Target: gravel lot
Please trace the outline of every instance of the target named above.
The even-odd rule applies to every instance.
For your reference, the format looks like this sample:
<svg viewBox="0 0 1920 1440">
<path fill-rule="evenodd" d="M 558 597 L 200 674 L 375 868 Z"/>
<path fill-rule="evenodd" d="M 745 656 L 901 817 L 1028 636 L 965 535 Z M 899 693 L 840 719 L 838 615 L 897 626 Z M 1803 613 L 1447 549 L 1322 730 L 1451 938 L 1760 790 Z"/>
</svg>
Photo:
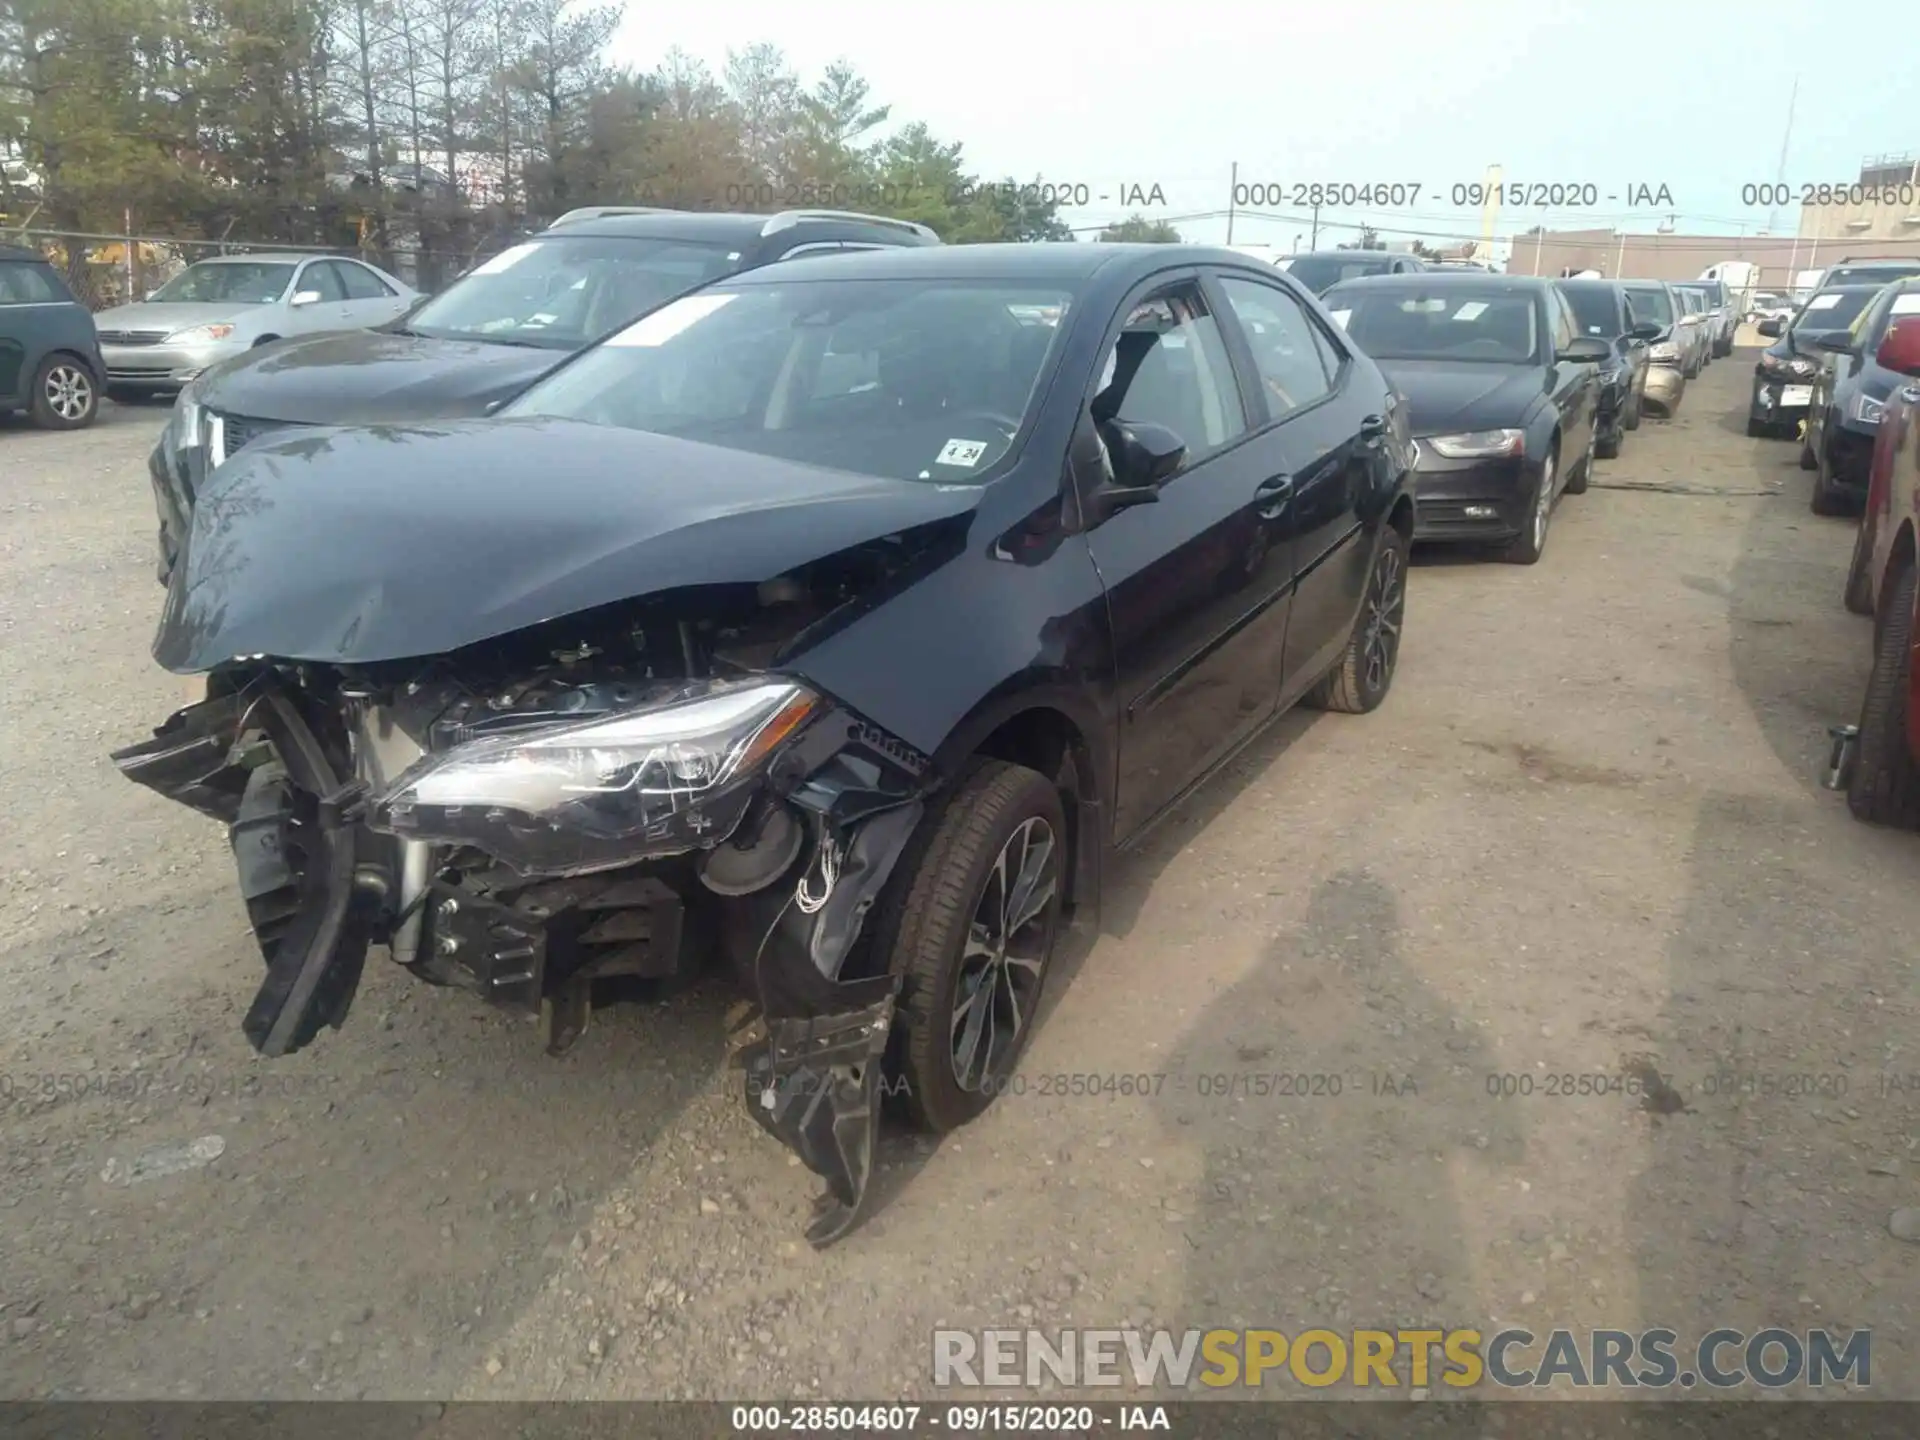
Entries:
<svg viewBox="0 0 1920 1440">
<path fill-rule="evenodd" d="M 1586 495 L 1563 500 L 1544 562 L 1532 570 L 1432 556 L 1414 574 L 1409 636 L 1394 696 L 1375 717 L 1292 716 L 1125 866 L 1101 932 L 1076 934 L 1016 1095 L 939 1147 L 892 1135 L 867 1226 L 824 1254 L 799 1239 L 815 1182 L 745 1115 L 724 1059 L 729 994 L 702 988 L 661 1006 L 604 1012 L 570 1055 L 546 1059 L 528 1026 L 372 962 L 347 1030 L 273 1066 L 255 1061 L 238 1028 L 258 975 L 220 829 L 120 779 L 105 758 L 185 700 L 146 654 L 158 599 L 144 458 L 163 412 L 111 407 L 94 430 L 63 437 L 0 422 L 0 936 L 7 962 L 0 1017 L 0 1395 L 11 1397 L 875 1397 L 928 1393 L 932 1325 L 1583 1326 L 1873 1326 L 1876 1394 L 1919 1398 L 1920 1248 L 1889 1235 L 1889 1212 L 1920 1203 L 1920 1032 L 1915 1029 L 1920 838 L 1862 828 L 1820 784 L 1828 723 L 1853 718 L 1869 657 L 1869 627 L 1839 604 L 1851 527 L 1810 516 L 1793 446 L 1741 435 L 1750 350 L 1695 381 L 1677 421 L 1644 425 Z M 1544 1093 L 1548 1074 L 1622 1075 L 1651 1059 L 1685 1105 Z M 1275 1072 L 1342 1075 L 1337 1099 L 1202 1095 L 1200 1076 Z M 1164 1075 L 1153 1097 L 1039 1095 L 1042 1075 Z M 172 1175 L 147 1174 L 171 1148 L 217 1135 Z M 1490 1096 L 1500 1074 L 1535 1078 L 1531 1098 Z M 46 1097 L 44 1076 L 89 1077 Z"/>
</svg>

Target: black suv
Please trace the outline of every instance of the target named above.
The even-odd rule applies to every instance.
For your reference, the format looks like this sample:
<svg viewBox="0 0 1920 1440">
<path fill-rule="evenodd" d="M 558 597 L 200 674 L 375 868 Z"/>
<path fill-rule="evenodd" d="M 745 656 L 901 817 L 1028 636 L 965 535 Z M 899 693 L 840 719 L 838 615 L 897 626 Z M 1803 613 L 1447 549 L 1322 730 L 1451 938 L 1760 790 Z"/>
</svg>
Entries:
<svg viewBox="0 0 1920 1440">
<path fill-rule="evenodd" d="M 36 251 L 0 244 L 0 414 L 26 408 L 37 425 L 50 429 L 75 429 L 90 425 L 96 416 L 105 371 L 91 314 L 73 295 L 53 267 Z"/>
<path fill-rule="evenodd" d="M 372 329 L 345 331 L 274 344 L 209 368 L 183 391 L 149 463 L 160 523 L 160 579 L 169 575 L 195 491 L 207 472 L 256 436 L 291 425 L 404 423 L 482 415 L 578 350 L 670 299 L 724 276 L 797 256 L 940 243 L 933 231 L 917 223 L 850 212 L 799 209 L 768 216 L 601 206 L 570 212 L 541 233 L 489 259 L 400 319 Z"/>
<path fill-rule="evenodd" d="M 550 1049 L 573 1042 L 601 980 L 670 977 L 709 957 L 731 963 L 766 1025 L 744 1056 L 750 1113 L 829 1181 L 833 1200 L 810 1234 L 824 1243 L 852 1223 L 868 1178 L 883 1093 L 936 1132 L 967 1122 L 1009 1086 L 1069 910 L 1093 920 L 1105 864 L 1293 704 L 1367 713 L 1387 698 L 1401 641 L 1412 511 L 1407 403 L 1304 288 L 1255 259 L 1195 245 L 966 244 L 767 266 L 669 302 L 543 378 L 494 416 L 406 429 L 337 427 L 263 439 L 210 478 L 168 594 L 153 653 L 172 672 L 208 676 L 207 697 L 116 758 L 129 778 L 226 823 L 267 972 L 242 1028 L 262 1054 L 289 1054 L 345 1018 L 371 943 L 425 979 L 541 1016 Z"/>
</svg>

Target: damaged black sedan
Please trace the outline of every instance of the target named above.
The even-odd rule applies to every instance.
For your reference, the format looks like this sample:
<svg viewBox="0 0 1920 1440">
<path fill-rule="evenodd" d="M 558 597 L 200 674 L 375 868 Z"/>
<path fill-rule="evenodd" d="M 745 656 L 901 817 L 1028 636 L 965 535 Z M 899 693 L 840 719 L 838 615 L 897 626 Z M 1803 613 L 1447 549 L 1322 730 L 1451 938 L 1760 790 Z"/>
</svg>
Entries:
<svg viewBox="0 0 1920 1440">
<path fill-rule="evenodd" d="M 1398 655 L 1412 514 L 1406 415 L 1380 373 L 1297 284 L 1233 253 L 1160 246 L 1013 245 L 909 250 L 800 261 L 732 278 L 669 304 L 566 364 L 492 419 L 364 429 L 313 428 L 255 443 L 209 478 L 170 585 L 153 653 L 168 670 L 207 677 L 207 696 L 114 758 L 129 777 L 226 824 L 266 974 L 243 1025 L 259 1052 L 285 1056 L 343 1021 L 372 945 L 427 980 L 537 1013 L 553 1050 L 580 1036 L 600 983 L 726 963 L 760 1008 L 766 1033 L 745 1054 L 750 1111 L 828 1183 L 810 1238 L 827 1244 L 856 1222 L 886 1092 L 935 1132 L 965 1124 L 1002 1090 L 1029 1033 L 1062 924 L 1097 909 L 1103 864 L 1294 702 L 1364 713 L 1386 697 Z"/>
</svg>

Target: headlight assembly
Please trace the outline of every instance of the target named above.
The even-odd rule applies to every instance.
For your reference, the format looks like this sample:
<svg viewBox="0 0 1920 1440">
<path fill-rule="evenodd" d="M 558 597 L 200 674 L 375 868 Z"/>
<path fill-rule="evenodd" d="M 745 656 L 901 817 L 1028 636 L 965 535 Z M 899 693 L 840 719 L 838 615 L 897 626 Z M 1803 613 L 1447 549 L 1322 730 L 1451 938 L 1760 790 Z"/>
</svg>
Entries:
<svg viewBox="0 0 1920 1440">
<path fill-rule="evenodd" d="M 168 337 L 168 343 L 201 343 L 223 341 L 232 337 L 236 328 L 232 323 L 214 323 L 192 327 L 176 332 Z"/>
<path fill-rule="evenodd" d="M 768 678 L 695 684 L 629 712 L 472 740 L 422 760 L 403 773 L 370 807 L 369 826 L 404 839 L 473 846 L 530 876 L 579 874 L 720 844 L 738 827 L 765 764 L 824 706 L 819 697 L 796 683 Z"/>
<path fill-rule="evenodd" d="M 1672 342 L 1662 342 L 1653 345 L 1649 352 L 1649 359 L 1655 362 L 1676 362 L 1679 358 L 1679 346 Z"/>
<path fill-rule="evenodd" d="M 176 401 L 171 427 L 174 433 L 175 449 L 182 450 L 196 448 L 205 442 L 205 411 L 196 398 L 194 385 L 190 384 L 182 389 Z"/>
<path fill-rule="evenodd" d="M 1494 458 L 1522 454 L 1524 447 L 1524 432 L 1516 429 L 1493 430 L 1431 437 L 1423 441 L 1440 456 L 1451 459 Z"/>
<path fill-rule="evenodd" d="M 1885 403 L 1863 393 L 1855 396 L 1849 407 L 1850 418 L 1857 424 L 1876 425 L 1880 423 L 1885 413 Z"/>
</svg>

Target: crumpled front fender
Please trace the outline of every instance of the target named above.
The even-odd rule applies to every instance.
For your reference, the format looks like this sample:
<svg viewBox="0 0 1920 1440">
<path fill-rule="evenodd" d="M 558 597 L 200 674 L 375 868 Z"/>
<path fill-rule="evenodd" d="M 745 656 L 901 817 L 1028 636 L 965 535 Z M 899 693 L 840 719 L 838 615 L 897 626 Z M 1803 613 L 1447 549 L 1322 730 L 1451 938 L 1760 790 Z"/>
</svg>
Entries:
<svg viewBox="0 0 1920 1440">
<path fill-rule="evenodd" d="M 908 781 L 905 791 L 882 782 L 871 765 L 829 764 L 787 797 L 815 826 L 816 841 L 810 858 L 765 922 L 753 952 L 752 983 L 761 1007 L 767 1035 L 744 1052 L 747 1104 L 756 1120 L 828 1183 L 807 1236 L 817 1248 L 841 1238 L 858 1223 L 871 1174 L 878 1135 L 884 1056 L 893 1026 L 899 977 L 888 972 L 844 979 L 841 972 L 926 810 L 916 781 L 927 774 L 926 760 L 910 751 L 889 753 L 894 782 Z"/>
</svg>

